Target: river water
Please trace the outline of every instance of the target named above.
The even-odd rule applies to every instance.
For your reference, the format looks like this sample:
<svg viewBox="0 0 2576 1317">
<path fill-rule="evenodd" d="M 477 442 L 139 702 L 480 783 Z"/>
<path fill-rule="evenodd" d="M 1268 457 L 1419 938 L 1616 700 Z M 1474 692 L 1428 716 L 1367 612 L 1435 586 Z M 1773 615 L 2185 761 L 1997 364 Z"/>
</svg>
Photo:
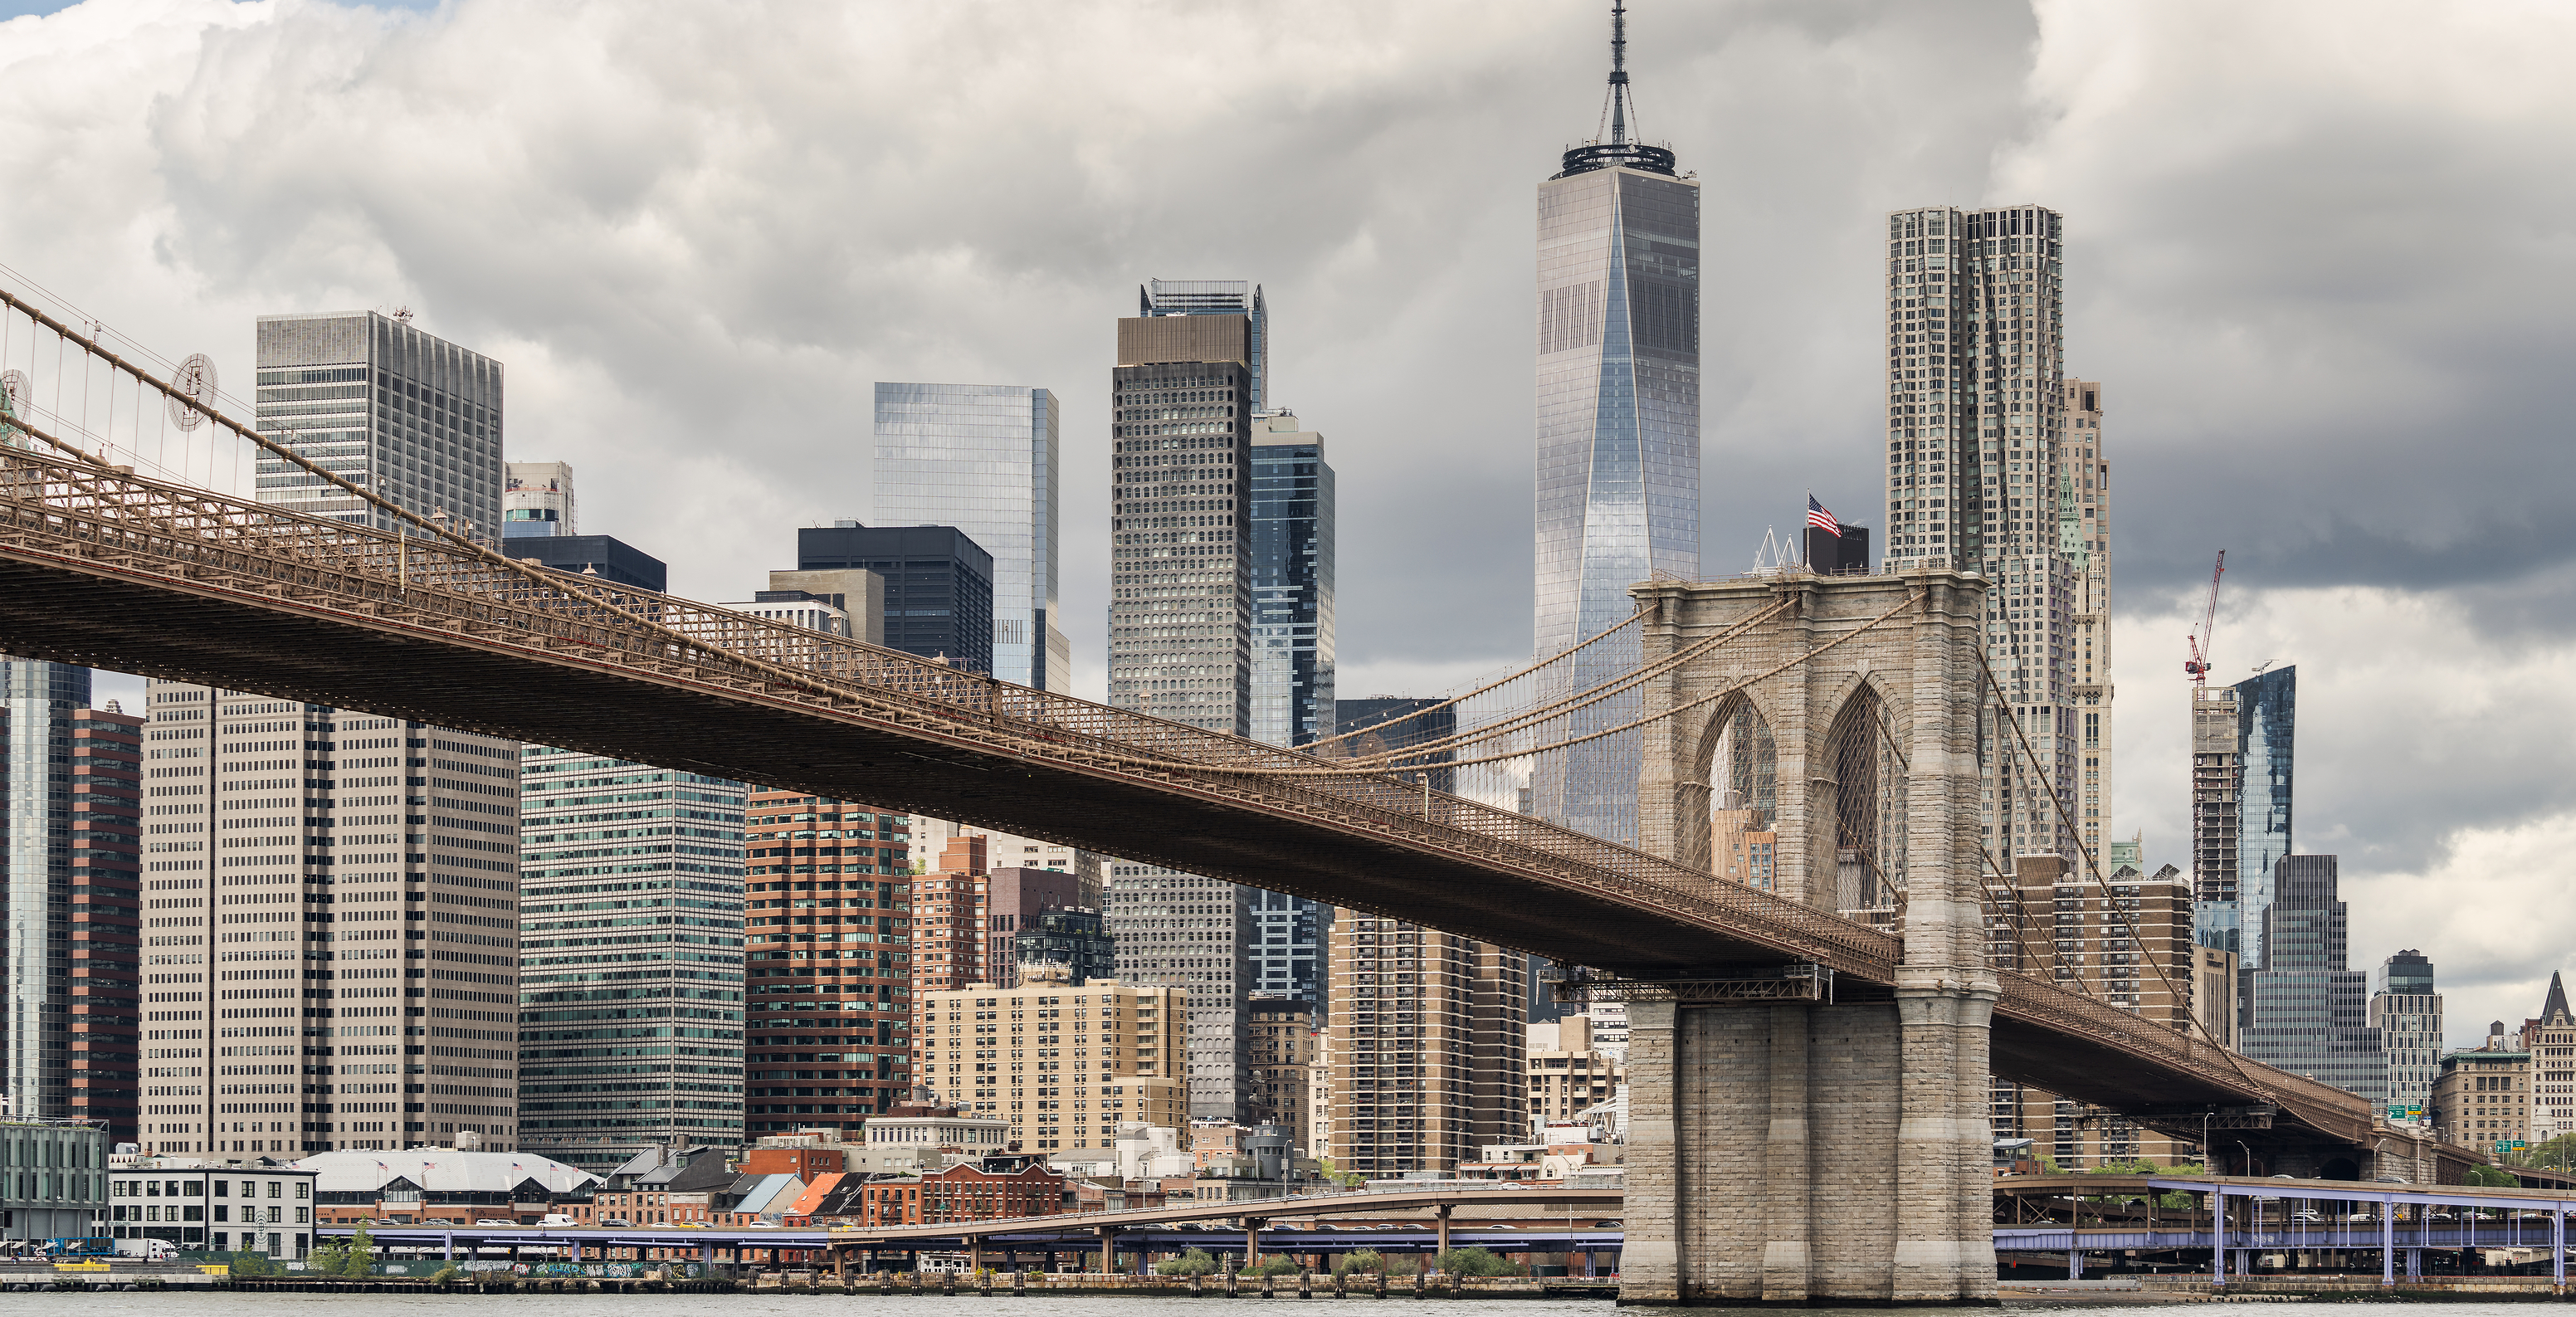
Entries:
<svg viewBox="0 0 2576 1317">
<path fill-rule="evenodd" d="M 1208 1307 L 1223 1300 L 1110 1292 L 944 1297 L 821 1296 L 748 1291 L 729 1295 L 606 1295 L 550 1294 L 538 1296 L 246 1293 L 171 1294 L 106 1292 L 78 1295 L 0 1294 L 0 1313 L 32 1315 L 76 1307 L 81 1317 L 168 1317 L 172 1306 L 183 1307 L 189 1317 L 280 1317 L 280 1313 L 327 1317 L 462 1317 L 498 1306 L 510 1311 L 600 1317 L 714 1309 L 726 1317 L 817 1317 L 829 1311 L 871 1313 L 887 1307 L 908 1317 L 997 1317 L 995 1309 L 1014 1317 L 1119 1317 L 1143 1311 L 1151 1317 L 1211 1317 Z M 1386 1299 L 1236 1299 L 1232 1305 L 1288 1306 L 1304 1317 L 1461 1317 L 1459 1302 L 1470 1302 L 1501 1317 L 1612 1317 L 1617 1310 L 1605 1300 L 1525 1299 L 1478 1301 Z M 2081 1312 L 2084 1317 L 2174 1317 L 2175 1303 L 2128 1305 L 2096 1297 L 2070 1302 L 2006 1302 L 2005 1312 Z M 2443 1317 L 2528 1317 L 2530 1305 L 2522 1303 L 2444 1302 Z M 1842 1313 L 1887 1317 L 1882 1309 L 1806 1309 L 1815 1314 Z M 2360 1307 L 2406 1307 L 2400 1302 L 2336 1304 L 2338 1314 Z"/>
</svg>

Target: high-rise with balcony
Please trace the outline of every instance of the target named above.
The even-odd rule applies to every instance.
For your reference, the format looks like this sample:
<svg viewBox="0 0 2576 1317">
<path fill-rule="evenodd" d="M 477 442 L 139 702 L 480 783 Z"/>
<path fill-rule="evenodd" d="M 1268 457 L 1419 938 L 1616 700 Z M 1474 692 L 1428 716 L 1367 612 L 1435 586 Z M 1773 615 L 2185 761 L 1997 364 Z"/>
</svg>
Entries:
<svg viewBox="0 0 2576 1317">
<path fill-rule="evenodd" d="M 2111 570 L 2103 385 L 2065 375 L 2063 300 L 2064 217 L 2043 206 L 2021 204 L 1987 208 L 1917 207 L 1888 215 L 1885 297 L 1887 348 L 1887 563 L 1977 570 L 1988 577 L 1987 657 L 2002 691 L 1991 712 L 1996 738 L 2031 750 L 1993 757 L 1985 770 L 1985 838 L 1998 856 L 2060 855 L 2098 865 L 2110 835 L 2113 698 L 2110 642 Z"/>
<path fill-rule="evenodd" d="M 1009 682 L 1061 692 L 1069 689 L 1072 667 L 1058 602 L 1060 567 L 1060 405 L 1050 390 L 1030 386 L 881 382 L 875 384 L 873 494 L 876 521 L 882 526 L 954 526 L 992 556 L 992 675 Z"/>
<path fill-rule="evenodd" d="M 909 817 L 862 804 L 776 790 L 751 792 L 747 808 L 746 1125 L 752 1137 L 820 1126 L 839 1128 L 847 1141 L 857 1142 L 868 1116 L 885 1113 L 910 1090 L 912 1071 L 913 882 L 904 859 Z"/>
<path fill-rule="evenodd" d="M 425 516 L 446 513 L 451 528 L 489 544 L 502 538 L 503 452 L 503 370 L 500 363 L 415 328 L 406 315 L 357 312 L 260 316 L 257 325 L 257 430 L 313 463 L 408 510 Z M 289 510 L 392 529 L 393 519 L 282 459 L 261 458 L 256 475 L 259 498 Z"/>
<path fill-rule="evenodd" d="M 1638 140 L 1625 62 L 1624 12 L 1614 11 L 1611 69 L 1602 135 L 1563 153 L 1560 171 L 1538 185 L 1537 206 L 1535 589 L 1534 646 L 1540 656 L 1563 652 L 1631 617 L 1628 586 L 1660 573 L 1696 580 L 1700 534 L 1699 368 L 1700 262 L 1699 184 L 1678 174 L 1672 150 Z M 1632 734 L 1622 733 L 1576 748 L 1548 763 L 1532 784 L 1532 812 L 1618 843 L 1636 841 L 1637 748 Z M 1612 640 L 1586 650 L 1563 679 L 1578 689 L 1632 667 L 1641 652 L 1633 640 Z M 1625 724 L 1642 711 L 1633 693 L 1590 705 L 1567 730 L 1582 733 Z"/>
<path fill-rule="evenodd" d="M 1332 1087 L 1330 1153 L 1338 1169 L 1377 1178 L 1421 1171 L 1452 1171 L 1475 1159 L 1482 1145 L 1523 1140 L 1529 1129 L 1526 1101 L 1526 954 L 1404 922 L 1342 908 L 1335 913 L 1330 940 L 1333 1011 L 1328 1033 Z"/>
</svg>

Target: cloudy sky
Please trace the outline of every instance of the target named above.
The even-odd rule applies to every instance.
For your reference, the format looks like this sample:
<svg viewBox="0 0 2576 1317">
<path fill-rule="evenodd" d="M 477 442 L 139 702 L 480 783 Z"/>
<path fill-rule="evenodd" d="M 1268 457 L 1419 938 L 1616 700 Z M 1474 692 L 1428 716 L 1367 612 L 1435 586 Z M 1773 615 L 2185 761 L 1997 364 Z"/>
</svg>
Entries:
<svg viewBox="0 0 2576 1317">
<path fill-rule="evenodd" d="M 678 591 L 722 598 L 790 560 L 795 525 L 870 513 L 868 399 L 876 379 L 1029 383 L 1067 404 L 1066 601 L 1084 691 L 1101 689 L 1106 555 L 1106 378 L 1114 329 L 1143 277 L 1258 279 L 1275 309 L 1277 395 L 1327 436 L 1341 482 L 1340 646 L 1345 694 L 1427 693 L 1527 653 L 1533 186 L 1598 117 L 1605 6 L 1584 0 L 688 4 L 622 0 L 353 7 L 308 0 L 92 0 L 1 7 L 0 74 L 13 93 L 0 147 L 0 261 L 169 357 L 203 350 L 242 383 L 258 312 L 412 306 L 422 326 L 508 363 L 510 455 L 576 464 L 584 524 L 671 560 Z M 1633 59 L 1647 136 L 1668 140 L 1705 185 L 1704 571 L 1738 571 L 1810 489 L 1851 519 L 1876 524 L 1878 217 L 1900 205 L 2041 202 L 2069 216 L 2069 369 L 2106 385 L 2119 617 L 2117 829 L 2185 863 L 2183 639 L 2218 548 L 2231 563 L 2216 650 L 2223 679 L 2266 660 L 2300 667 L 2298 843 L 2344 856 L 2356 965 L 2417 945 L 2437 958 L 2458 1041 L 2529 1013 L 2576 941 L 2576 456 L 2562 402 L 2576 318 L 2576 10 L 2545 3 L 1636 1 Z"/>
</svg>

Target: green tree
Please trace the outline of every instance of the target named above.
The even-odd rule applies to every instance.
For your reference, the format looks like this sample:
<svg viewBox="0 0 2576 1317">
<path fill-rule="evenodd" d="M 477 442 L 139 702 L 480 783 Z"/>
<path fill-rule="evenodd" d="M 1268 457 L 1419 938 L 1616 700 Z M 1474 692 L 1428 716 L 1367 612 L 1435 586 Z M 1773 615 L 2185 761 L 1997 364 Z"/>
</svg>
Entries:
<svg viewBox="0 0 2576 1317">
<path fill-rule="evenodd" d="M 343 1275 L 349 1250 L 347 1242 L 336 1238 L 324 1238 L 316 1241 L 306 1258 L 307 1270 L 324 1275 Z"/>
<path fill-rule="evenodd" d="M 2467 1173 L 2467 1183 L 2472 1186 L 2487 1187 L 2519 1187 L 2519 1180 L 2508 1172 L 2498 1168 L 2486 1166 L 2471 1166 Z"/>
<path fill-rule="evenodd" d="M 237 1252 L 232 1254 L 227 1264 L 227 1275 L 232 1278 L 256 1278 L 276 1275 L 280 1270 L 264 1255 L 253 1252 Z"/>
<path fill-rule="evenodd" d="M 1466 1247 L 1439 1254 L 1437 1268 L 1446 1275 L 1468 1277 L 1514 1276 L 1527 1274 L 1526 1267 L 1508 1260 L 1483 1247 Z"/>
<path fill-rule="evenodd" d="M 1388 1270 L 1386 1259 L 1377 1250 L 1359 1249 L 1351 1252 L 1336 1260 L 1332 1267 L 1333 1274 L 1339 1275 L 1383 1273 Z"/>
<path fill-rule="evenodd" d="M 1211 1274 L 1217 1270 L 1217 1264 L 1214 1258 L 1204 1250 L 1196 1247 L 1187 1250 L 1180 1258 L 1166 1259 L 1155 1264 L 1154 1271 L 1158 1275 L 1191 1276 Z"/>
<path fill-rule="evenodd" d="M 1258 1264 L 1241 1269 L 1240 1274 L 1247 1276 L 1274 1276 L 1298 1274 L 1303 1268 L 1292 1258 L 1284 1255 L 1274 1254 L 1264 1258 Z"/>
<path fill-rule="evenodd" d="M 339 1274 L 350 1277 L 364 1277 L 372 1273 L 376 1260 L 376 1252 L 367 1225 L 361 1220 L 354 1228 L 340 1259 Z"/>
</svg>

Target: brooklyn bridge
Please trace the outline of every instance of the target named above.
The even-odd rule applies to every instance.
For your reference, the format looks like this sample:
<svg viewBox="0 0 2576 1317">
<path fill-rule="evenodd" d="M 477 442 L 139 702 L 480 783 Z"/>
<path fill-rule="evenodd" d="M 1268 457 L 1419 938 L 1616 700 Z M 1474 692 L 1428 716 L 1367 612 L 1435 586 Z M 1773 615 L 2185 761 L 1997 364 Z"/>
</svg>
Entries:
<svg viewBox="0 0 2576 1317">
<path fill-rule="evenodd" d="M 313 518 L 135 470 L 114 435 L 19 411 L 0 445 L 0 651 L 402 718 L 952 819 L 1426 924 L 1587 968 L 1580 991 L 1626 999 L 1633 1023 L 1625 1291 L 1630 1299 L 1978 1301 L 1994 1292 L 1988 1097 L 1991 1079 L 2014 1080 L 2196 1142 L 2220 1128 L 2277 1172 L 2371 1180 L 2399 1165 L 2399 1147 L 2360 1097 L 2245 1059 L 2176 1024 L 1998 962 L 1988 911 L 2000 861 L 1979 834 L 1981 759 L 2030 752 L 1996 719 L 1983 653 L 1984 579 L 1960 571 L 1833 577 L 1794 572 L 1711 583 L 1652 581 L 1634 587 L 1633 662 L 1609 676 L 1561 680 L 1503 722 L 1397 752 L 1295 752 L 991 679 L 941 663 L 708 605 L 541 569 L 367 494 L 12 296 L 11 304 L 156 408 L 168 399 L 366 503 L 365 524 Z M 1640 840 L 1622 847 L 1468 794 L 1436 790 L 1429 764 L 1546 757 L 1605 746 L 1638 756 Z M 1712 876 L 1711 805 L 1721 740 L 1748 716 L 1766 728 L 1780 842 L 1768 889 Z M 1887 914 L 1867 923 L 1840 914 L 1857 817 Z M 199 742 L 211 756 L 223 733 L 211 716 Z"/>
</svg>

